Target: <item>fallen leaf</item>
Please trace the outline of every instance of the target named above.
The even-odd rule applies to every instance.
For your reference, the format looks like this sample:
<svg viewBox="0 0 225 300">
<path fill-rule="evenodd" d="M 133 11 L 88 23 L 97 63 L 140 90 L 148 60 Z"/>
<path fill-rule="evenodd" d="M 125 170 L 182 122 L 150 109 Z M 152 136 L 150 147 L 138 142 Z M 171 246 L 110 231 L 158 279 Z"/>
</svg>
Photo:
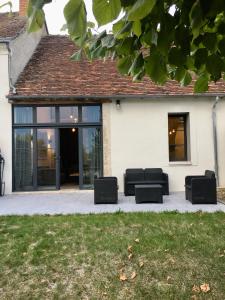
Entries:
<svg viewBox="0 0 225 300">
<path fill-rule="evenodd" d="M 195 284 L 192 288 L 192 291 L 195 292 L 199 293 L 200 292 L 200 288 L 196 285 Z"/>
<path fill-rule="evenodd" d="M 128 256 L 128 258 L 130 261 L 133 256 L 133 254 L 131 252 Z"/>
<path fill-rule="evenodd" d="M 120 279 L 120 281 L 126 281 L 127 280 L 127 276 L 123 273 L 119 275 L 121 276 L 119 277 Z"/>
<path fill-rule="evenodd" d="M 170 250 L 168 249 L 163 250 L 166 252 L 167 252 Z"/>
<path fill-rule="evenodd" d="M 132 271 L 131 278 L 132 279 L 134 279 L 137 275 L 138 274 L 134 271 L 133 273 Z"/>
<path fill-rule="evenodd" d="M 224 254 L 220 254 L 219 257 L 224 257 Z"/>
<path fill-rule="evenodd" d="M 206 293 L 210 291 L 210 287 L 209 284 L 205 283 L 201 285 L 200 284 L 200 288 L 202 292 Z"/>
<path fill-rule="evenodd" d="M 135 239 L 135 242 L 138 243 L 140 242 L 139 239 Z"/>
<path fill-rule="evenodd" d="M 131 254 L 132 250 L 132 246 L 130 244 L 127 249 L 129 253 L 130 252 Z"/>
<path fill-rule="evenodd" d="M 171 276 L 167 276 L 167 282 L 170 283 L 172 282 L 172 277 Z"/>
<path fill-rule="evenodd" d="M 144 264 L 141 260 L 141 262 L 139 262 L 139 266 L 141 269 L 144 265 Z"/>
<path fill-rule="evenodd" d="M 103 292 L 103 296 L 107 296 L 107 293 L 105 292 Z"/>
<path fill-rule="evenodd" d="M 198 299 L 196 295 L 192 295 L 191 299 L 193 300 L 197 300 Z"/>
</svg>

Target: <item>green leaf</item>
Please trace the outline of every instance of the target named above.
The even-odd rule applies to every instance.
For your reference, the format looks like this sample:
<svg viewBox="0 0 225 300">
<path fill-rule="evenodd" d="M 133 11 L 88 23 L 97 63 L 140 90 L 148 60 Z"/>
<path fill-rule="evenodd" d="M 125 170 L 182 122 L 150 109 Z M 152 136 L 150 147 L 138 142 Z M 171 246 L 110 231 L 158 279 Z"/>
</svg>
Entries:
<svg viewBox="0 0 225 300">
<path fill-rule="evenodd" d="M 117 53 L 120 55 L 128 55 L 132 54 L 132 53 L 134 49 L 134 38 L 132 37 L 128 37 L 124 39 L 120 41 L 120 42 L 116 47 Z"/>
<path fill-rule="evenodd" d="M 208 89 L 208 76 L 205 74 L 201 75 L 196 81 L 194 87 L 194 91 L 195 93 L 199 93 L 206 92 Z"/>
<path fill-rule="evenodd" d="M 123 20 L 121 20 L 119 21 L 113 25 L 113 33 L 116 39 L 122 39 L 130 35 L 130 31 L 132 27 L 132 22 L 128 22 Z"/>
<path fill-rule="evenodd" d="M 203 38 L 202 42 L 205 47 L 209 50 L 213 51 L 216 48 L 217 44 L 217 37 L 216 33 L 205 33 L 203 37 Z"/>
<path fill-rule="evenodd" d="M 144 65 L 144 60 L 142 54 L 143 53 L 141 53 L 137 55 L 132 64 L 128 72 L 129 75 L 134 76 L 140 73 L 141 72 Z"/>
<path fill-rule="evenodd" d="M 220 52 L 222 56 L 225 56 L 225 38 L 223 39 L 219 42 L 219 43 L 218 47 Z"/>
<path fill-rule="evenodd" d="M 86 14 L 86 10 L 85 5 L 83 0 L 69 0 L 64 9 L 64 15 L 67 22 L 69 34 L 73 37 L 80 37 L 84 35 L 86 31 L 87 25 Z"/>
<path fill-rule="evenodd" d="M 148 15 L 152 10 L 154 7 L 156 3 L 156 0 L 137 0 L 134 4 L 130 9 L 128 12 L 128 20 L 133 21 L 141 20 L 142 19 Z"/>
<path fill-rule="evenodd" d="M 181 86 L 186 86 L 190 84 L 192 80 L 192 78 L 191 74 L 187 71 L 186 71 L 184 76 L 180 82 Z"/>
<path fill-rule="evenodd" d="M 45 20 L 45 16 L 43 11 L 42 9 L 38 9 L 36 10 L 35 10 L 33 14 L 29 17 L 28 26 L 29 29 L 28 30 L 29 32 L 33 32 L 37 31 L 41 28 L 42 28 L 43 25 Z"/>
<path fill-rule="evenodd" d="M 158 51 L 154 50 L 153 50 L 148 58 L 146 58 L 145 64 L 145 68 L 146 72 L 153 81 L 159 84 L 163 84 L 166 82 L 167 78 L 167 73 L 166 64 L 163 56 Z"/>
<path fill-rule="evenodd" d="M 175 65 L 179 67 L 184 65 L 186 61 L 186 57 L 182 51 L 183 50 L 178 49 L 174 47 L 169 51 L 168 60 L 170 64 Z"/>
<path fill-rule="evenodd" d="M 121 5 L 120 0 L 93 0 L 93 12 L 95 17 L 97 21 L 99 26 L 101 26 L 113 21 L 114 20 L 119 16 L 121 9 Z"/>
<path fill-rule="evenodd" d="M 137 37 L 141 37 L 140 36 L 142 33 L 141 23 L 138 19 L 137 21 L 134 21 L 132 27 L 132 29 L 134 33 Z"/>
<path fill-rule="evenodd" d="M 206 48 L 201 48 L 197 50 L 194 55 L 195 61 L 194 65 L 198 70 L 201 66 L 206 64 L 208 57 L 208 52 Z"/>
<path fill-rule="evenodd" d="M 75 61 L 79 61 L 81 59 L 82 55 L 82 49 L 80 49 L 80 50 L 74 53 L 70 58 L 71 60 Z"/>
<path fill-rule="evenodd" d="M 218 54 L 213 54 L 209 56 L 207 60 L 206 67 L 207 71 L 211 74 L 213 80 L 216 81 L 220 79 L 221 77 L 221 72 L 224 71 L 224 64 L 222 60 Z"/>
<path fill-rule="evenodd" d="M 186 73 L 186 70 L 182 67 L 178 67 L 175 72 L 175 79 L 179 82 L 182 80 Z"/>
<path fill-rule="evenodd" d="M 190 24 L 192 28 L 193 38 L 194 36 L 194 38 L 198 36 L 200 32 L 200 29 L 203 25 L 203 21 L 202 10 L 201 8 L 200 1 L 198 0 L 196 1 L 195 1 L 191 9 L 189 16 L 190 20 Z"/>
<path fill-rule="evenodd" d="M 125 57 L 118 59 L 117 63 L 117 67 L 120 73 L 123 74 L 128 74 L 128 72 L 131 66 L 132 62 L 132 61 L 131 57 L 127 56 L 128 57 Z"/>
<path fill-rule="evenodd" d="M 101 39 L 102 48 L 103 47 L 109 48 L 108 49 L 113 47 L 114 45 L 115 47 L 115 40 L 113 36 L 114 35 L 108 35 L 104 37 Z"/>
</svg>

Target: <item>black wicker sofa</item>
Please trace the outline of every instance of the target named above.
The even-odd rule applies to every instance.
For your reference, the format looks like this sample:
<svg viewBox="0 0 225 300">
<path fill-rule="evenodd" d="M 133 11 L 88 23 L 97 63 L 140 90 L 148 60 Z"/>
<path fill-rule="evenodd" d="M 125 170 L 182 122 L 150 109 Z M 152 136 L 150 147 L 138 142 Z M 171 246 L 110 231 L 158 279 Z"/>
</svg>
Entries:
<svg viewBox="0 0 225 300">
<path fill-rule="evenodd" d="M 163 195 L 169 195 L 169 189 L 168 174 L 164 173 L 162 169 L 160 168 L 148 168 L 144 169 L 140 168 L 135 168 L 137 169 L 126 169 L 124 176 L 124 192 L 125 196 L 131 196 L 135 195 L 135 185 L 148 185 L 158 184 L 162 185 L 162 189 Z"/>
</svg>

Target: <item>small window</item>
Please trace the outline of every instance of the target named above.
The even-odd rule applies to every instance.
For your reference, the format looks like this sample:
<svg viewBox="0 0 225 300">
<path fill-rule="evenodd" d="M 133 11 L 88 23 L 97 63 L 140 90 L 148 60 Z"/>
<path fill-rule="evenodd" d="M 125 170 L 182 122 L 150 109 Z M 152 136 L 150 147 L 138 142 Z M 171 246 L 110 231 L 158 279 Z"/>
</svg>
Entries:
<svg viewBox="0 0 225 300">
<path fill-rule="evenodd" d="M 169 151 L 169 161 L 187 161 L 187 118 L 188 114 L 169 114 L 168 119 L 168 129 Z"/>
<path fill-rule="evenodd" d="M 31 107 L 15 107 L 14 110 L 14 123 L 17 124 L 29 124 L 33 123 L 33 108 Z"/>
<path fill-rule="evenodd" d="M 37 107 L 37 123 L 54 123 L 55 121 L 55 107 Z"/>
<path fill-rule="evenodd" d="M 64 106 L 59 108 L 60 112 L 60 122 L 63 123 L 77 123 L 78 121 L 78 107 L 74 106 Z"/>
<path fill-rule="evenodd" d="M 100 122 L 100 118 L 101 112 L 100 106 L 82 106 L 82 122 Z"/>
</svg>

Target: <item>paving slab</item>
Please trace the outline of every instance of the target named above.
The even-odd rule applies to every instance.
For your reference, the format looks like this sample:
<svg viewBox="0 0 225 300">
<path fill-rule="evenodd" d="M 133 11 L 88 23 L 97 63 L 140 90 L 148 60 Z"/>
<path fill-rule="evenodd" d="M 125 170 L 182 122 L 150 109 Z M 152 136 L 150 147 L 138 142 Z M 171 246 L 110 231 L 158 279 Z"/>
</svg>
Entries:
<svg viewBox="0 0 225 300">
<path fill-rule="evenodd" d="M 85 191 L 62 191 L 23 193 L 14 193 L 0 198 L 0 215 L 34 215 L 36 214 L 41 215 L 50 214 L 48 215 L 65 214 L 78 214 L 101 213 L 112 213 L 120 211 L 127 212 L 163 212 L 168 211 L 189 212 L 195 212 L 200 210 L 206 212 L 212 212 L 221 211 L 225 212 L 225 205 L 219 201 L 217 205 L 192 205 L 189 201 L 185 200 L 185 196 L 184 192 L 171 193 L 169 196 L 163 196 L 163 204 L 152 203 L 138 204 L 135 203 L 135 197 L 131 196 L 125 197 L 123 193 L 119 193 L 119 199 L 118 204 L 104 204 L 94 205 L 94 195 L 93 191 Z"/>
</svg>

